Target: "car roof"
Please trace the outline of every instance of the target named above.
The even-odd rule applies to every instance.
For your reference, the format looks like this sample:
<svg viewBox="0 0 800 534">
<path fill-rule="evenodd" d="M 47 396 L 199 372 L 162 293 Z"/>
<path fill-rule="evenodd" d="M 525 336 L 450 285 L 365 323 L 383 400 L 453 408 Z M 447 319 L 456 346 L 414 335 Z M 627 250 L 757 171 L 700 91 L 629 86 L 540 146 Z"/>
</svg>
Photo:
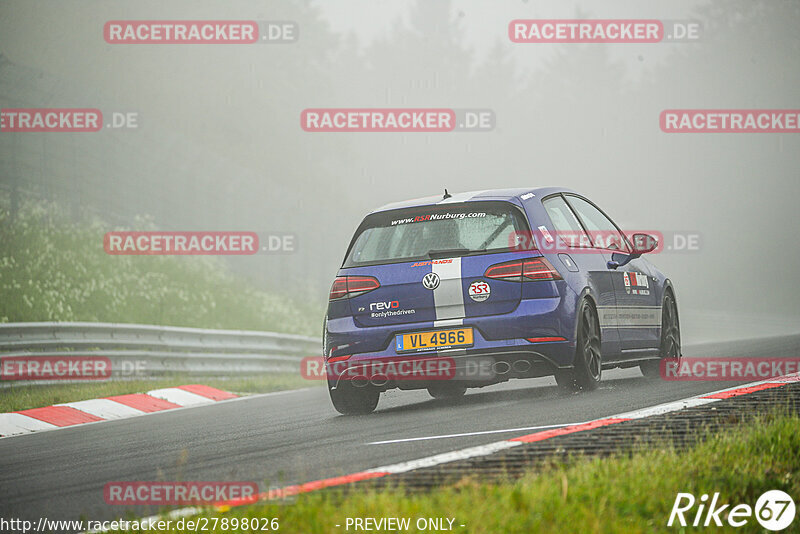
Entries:
<svg viewBox="0 0 800 534">
<path fill-rule="evenodd" d="M 518 204 L 522 201 L 534 197 L 542 198 L 551 194 L 561 192 L 576 193 L 569 189 L 561 187 L 541 187 L 537 188 L 514 188 L 482 190 L 457 193 L 453 193 L 445 200 L 441 194 L 386 204 L 372 211 L 374 213 L 398 209 L 472 201 L 484 201 L 491 200 L 510 201 Z M 521 198 L 524 194 L 525 198 Z"/>
</svg>

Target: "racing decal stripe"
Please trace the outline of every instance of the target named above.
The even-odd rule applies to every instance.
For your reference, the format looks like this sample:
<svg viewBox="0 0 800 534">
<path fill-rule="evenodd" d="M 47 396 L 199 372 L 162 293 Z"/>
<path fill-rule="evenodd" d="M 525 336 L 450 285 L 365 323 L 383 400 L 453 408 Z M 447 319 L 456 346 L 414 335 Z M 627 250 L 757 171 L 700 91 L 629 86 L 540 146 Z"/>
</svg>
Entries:
<svg viewBox="0 0 800 534">
<path fill-rule="evenodd" d="M 457 318 L 453 319 L 449 319 L 439 320 L 434 321 L 434 327 L 438 328 L 440 327 L 459 326 L 463 325 L 463 318 Z"/>
<path fill-rule="evenodd" d="M 660 306 L 599 306 L 598 311 L 599 319 L 601 328 L 640 328 L 661 327 L 661 313 L 662 311 Z"/>
<path fill-rule="evenodd" d="M 437 263 L 432 265 L 432 272 L 436 273 L 440 279 L 439 285 L 433 292 L 435 315 L 434 327 L 463 324 L 463 318 L 465 314 L 463 290 L 461 271 L 461 258 L 457 257 L 448 262 Z M 449 320 L 449 324 L 442 324 L 442 320 Z"/>
</svg>

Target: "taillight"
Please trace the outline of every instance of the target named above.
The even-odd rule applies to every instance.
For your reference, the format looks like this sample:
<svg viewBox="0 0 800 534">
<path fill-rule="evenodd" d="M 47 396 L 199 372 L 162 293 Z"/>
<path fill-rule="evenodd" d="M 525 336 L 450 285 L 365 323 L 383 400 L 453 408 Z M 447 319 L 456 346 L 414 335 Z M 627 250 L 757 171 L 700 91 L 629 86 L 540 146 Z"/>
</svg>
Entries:
<svg viewBox="0 0 800 534">
<path fill-rule="evenodd" d="M 330 301 L 358 296 L 373 290 L 379 288 L 380 284 L 376 278 L 368 276 L 339 276 L 334 281 L 331 288 L 329 296 Z"/>
<path fill-rule="evenodd" d="M 561 276 L 558 272 L 544 257 L 540 258 L 537 258 L 525 260 L 523 264 L 523 278 L 533 280 L 558 280 L 563 278 Z"/>
<path fill-rule="evenodd" d="M 563 278 L 554 267 L 544 257 L 539 257 L 509 261 L 493 265 L 486 270 L 484 276 L 489 278 L 508 281 L 549 280 L 559 280 Z"/>
</svg>

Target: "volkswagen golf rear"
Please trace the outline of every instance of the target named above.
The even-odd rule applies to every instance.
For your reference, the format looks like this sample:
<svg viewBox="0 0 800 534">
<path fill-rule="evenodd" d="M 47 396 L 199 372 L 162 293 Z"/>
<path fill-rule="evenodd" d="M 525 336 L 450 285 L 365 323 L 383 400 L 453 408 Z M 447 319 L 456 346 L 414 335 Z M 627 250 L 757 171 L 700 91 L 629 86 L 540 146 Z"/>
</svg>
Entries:
<svg viewBox="0 0 800 534">
<path fill-rule="evenodd" d="M 432 197 L 385 206 L 366 216 L 357 229 L 331 289 L 324 331 L 324 358 L 330 396 L 335 408 L 343 414 L 369 413 L 375 409 L 381 392 L 391 389 L 426 389 L 434 397 L 458 397 L 469 388 L 493 384 L 510 379 L 555 375 L 559 385 L 581 389 L 596 388 L 602 367 L 642 365 L 649 373 L 659 357 L 660 301 L 669 282 L 639 255 L 649 250 L 636 251 L 612 222 L 589 201 L 570 191 L 552 188 L 530 190 L 499 190 Z M 574 249 L 572 255 L 543 247 L 567 223 L 589 241 L 589 228 L 606 225 L 620 237 L 613 244 Z M 637 322 L 623 331 L 631 340 L 620 338 L 620 319 Z M 631 291 L 630 279 L 648 286 L 652 288 Z M 637 312 L 619 315 L 618 301 Z M 632 349 L 626 354 L 624 343 L 629 342 Z"/>
</svg>

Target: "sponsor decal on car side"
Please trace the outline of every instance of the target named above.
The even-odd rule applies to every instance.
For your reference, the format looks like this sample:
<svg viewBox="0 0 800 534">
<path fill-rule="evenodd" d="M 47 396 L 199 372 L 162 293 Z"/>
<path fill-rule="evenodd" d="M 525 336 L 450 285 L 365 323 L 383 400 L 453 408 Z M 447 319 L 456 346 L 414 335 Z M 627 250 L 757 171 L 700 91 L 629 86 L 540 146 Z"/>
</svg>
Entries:
<svg viewBox="0 0 800 534">
<path fill-rule="evenodd" d="M 440 264 L 449 264 L 453 262 L 453 259 L 443 259 L 439 260 L 435 260 L 416 262 L 411 267 L 430 266 Z"/>
<path fill-rule="evenodd" d="M 483 280 L 477 280 L 470 285 L 468 291 L 471 299 L 476 302 L 482 302 L 489 298 L 491 292 L 491 288 L 487 282 Z"/>
<path fill-rule="evenodd" d="M 648 277 L 644 274 L 636 272 L 623 272 L 623 280 L 626 292 L 627 294 L 642 295 L 650 295 Z"/>
</svg>

